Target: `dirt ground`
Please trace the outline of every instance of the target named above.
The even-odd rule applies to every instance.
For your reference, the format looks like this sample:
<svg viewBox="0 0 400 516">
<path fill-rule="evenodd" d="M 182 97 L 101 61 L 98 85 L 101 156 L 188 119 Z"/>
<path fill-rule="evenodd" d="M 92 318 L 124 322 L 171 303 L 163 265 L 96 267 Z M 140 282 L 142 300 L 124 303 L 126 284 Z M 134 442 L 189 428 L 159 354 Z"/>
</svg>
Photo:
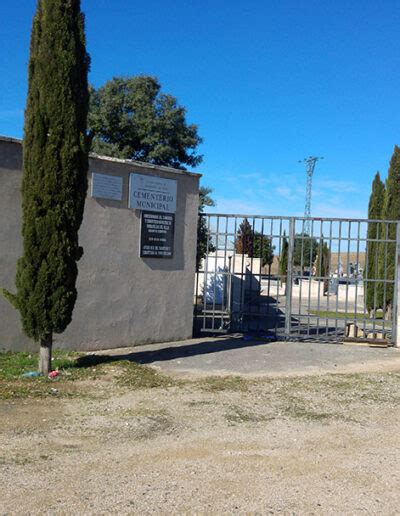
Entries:
<svg viewBox="0 0 400 516">
<path fill-rule="evenodd" d="M 116 383 L 113 369 L 93 381 L 81 381 L 74 384 L 75 393 L 82 391 L 82 396 L 68 398 L 57 396 L 41 399 L 5 400 L 0 403 L 0 514 L 105 514 L 112 513 L 161 514 L 184 513 L 321 514 L 398 514 L 400 503 L 400 371 L 380 364 L 378 372 L 285 376 L 250 378 L 245 376 L 172 378 L 169 386 L 133 390 Z"/>
</svg>

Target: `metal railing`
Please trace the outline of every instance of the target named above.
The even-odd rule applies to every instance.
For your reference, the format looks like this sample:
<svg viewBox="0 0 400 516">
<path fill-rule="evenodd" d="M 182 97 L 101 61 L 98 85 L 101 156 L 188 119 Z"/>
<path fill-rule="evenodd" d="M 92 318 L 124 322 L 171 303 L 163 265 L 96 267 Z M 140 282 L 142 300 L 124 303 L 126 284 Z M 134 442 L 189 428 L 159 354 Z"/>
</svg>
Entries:
<svg viewBox="0 0 400 516">
<path fill-rule="evenodd" d="M 204 214 L 208 233 L 205 255 L 200 268 L 196 273 L 194 321 L 195 332 L 254 332 L 272 338 L 316 339 L 341 342 L 345 339 L 387 341 L 393 343 L 396 339 L 397 316 L 399 225 L 398 221 L 330 218 L 316 218 L 215 214 Z M 309 234 L 304 230 L 307 222 Z"/>
</svg>

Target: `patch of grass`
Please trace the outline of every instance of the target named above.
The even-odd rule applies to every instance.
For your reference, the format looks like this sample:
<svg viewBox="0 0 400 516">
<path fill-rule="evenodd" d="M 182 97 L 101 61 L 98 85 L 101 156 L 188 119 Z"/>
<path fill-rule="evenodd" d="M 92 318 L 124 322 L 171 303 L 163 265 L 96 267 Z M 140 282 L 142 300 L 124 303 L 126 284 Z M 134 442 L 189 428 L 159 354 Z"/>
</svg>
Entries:
<svg viewBox="0 0 400 516">
<path fill-rule="evenodd" d="M 197 384 L 202 390 L 210 392 L 233 391 L 245 392 L 249 390 L 249 381 L 239 376 L 226 376 L 222 377 L 216 376 L 208 377 L 204 379 L 199 381 Z"/>
<path fill-rule="evenodd" d="M 129 361 L 122 361 L 115 364 L 122 368 L 121 374 L 117 377 L 117 384 L 128 387 L 132 389 L 166 388 L 178 386 L 183 384 L 183 382 L 174 378 L 161 373 L 150 367 L 137 364 L 137 363 Z"/>
<path fill-rule="evenodd" d="M 315 310 L 309 310 L 310 315 L 315 315 L 321 317 L 333 318 L 352 319 L 356 318 L 357 319 L 364 319 L 368 320 L 369 318 L 368 313 L 360 312 L 354 313 L 354 311 L 350 312 L 333 311 Z M 375 319 L 383 319 L 383 312 L 378 310 L 375 315 Z"/>
<path fill-rule="evenodd" d="M 327 311 L 321 310 L 309 310 L 309 314 L 313 316 L 317 316 L 321 318 L 340 319 L 346 319 L 350 322 L 355 319 L 358 320 L 365 320 L 367 325 L 372 327 L 375 318 L 375 326 L 379 327 L 383 325 L 383 321 L 384 317 L 383 311 L 378 311 L 375 315 L 374 319 L 369 319 L 368 313 L 360 312 L 355 313 L 353 312 Z M 384 321 L 385 326 L 391 327 L 391 321 Z"/>
<path fill-rule="evenodd" d="M 67 383 L 74 380 L 95 379 L 99 377 L 104 372 L 102 366 L 91 367 L 79 361 L 84 357 L 82 353 L 60 350 L 53 351 L 52 369 L 60 371 L 61 375 L 53 379 L 41 376 L 30 378 L 21 376 L 25 373 L 31 371 L 37 371 L 38 367 L 38 353 L 16 352 L 8 352 L 0 353 L 0 399 L 37 398 L 41 398 L 50 396 L 73 397 L 83 396 L 87 394 L 67 387 Z"/>
<path fill-rule="evenodd" d="M 6 457 L 2 456 L 0 456 L 0 465 L 13 465 L 22 466 L 34 462 L 32 458 L 26 456 L 22 456 L 18 454 L 16 455 L 10 455 Z"/>
<path fill-rule="evenodd" d="M 38 367 L 38 353 L 16 352 L 5 352 L 0 354 L 0 379 L 11 379 L 19 377 L 24 373 L 30 371 L 37 371 Z M 81 355 L 77 353 L 57 350 L 53 353 L 52 369 L 73 369 L 76 361 Z"/>
<path fill-rule="evenodd" d="M 400 374 L 396 373 L 374 374 L 368 374 L 327 375 L 326 377 L 321 377 L 320 382 L 321 387 L 326 390 L 328 398 L 337 400 L 341 403 L 351 403 L 355 401 L 369 401 L 383 403 L 400 403 Z"/>
<path fill-rule="evenodd" d="M 8 380 L 0 379 L 0 400 L 32 398 L 61 397 L 88 397 L 89 393 L 85 391 L 72 390 L 67 387 L 67 382 L 55 382 L 47 378 L 35 378 L 33 379 L 27 378 L 19 379 Z"/>
<path fill-rule="evenodd" d="M 190 407 L 198 407 L 214 405 L 216 404 L 215 401 L 211 400 L 200 400 L 198 401 L 194 401 L 186 402 L 186 406 L 187 405 Z"/>
<path fill-rule="evenodd" d="M 254 412 L 250 412 L 241 408 L 241 407 L 234 406 L 230 407 L 230 411 L 224 416 L 227 421 L 231 423 L 253 423 L 266 422 L 274 420 L 275 418 L 273 415 L 269 416 L 262 414 L 258 414 Z"/>
<path fill-rule="evenodd" d="M 94 380 L 117 369 L 116 382 L 120 385 L 133 389 L 166 388 L 183 384 L 183 382 L 156 371 L 155 369 L 125 360 L 120 360 L 117 356 L 95 355 L 87 355 L 80 353 L 55 350 L 53 354 L 52 368 L 60 371 L 61 375 L 51 380 L 46 377 L 23 378 L 22 374 L 29 371 L 36 371 L 38 364 L 38 353 L 12 352 L 0 353 L 0 399 L 27 398 L 39 398 L 49 396 L 78 396 L 79 392 L 66 389 L 66 383 L 75 380 Z M 83 389 L 88 392 L 88 385 Z"/>
<path fill-rule="evenodd" d="M 288 417 L 295 419 L 303 419 L 322 422 L 326 421 L 330 419 L 341 419 L 341 415 L 337 413 L 321 412 L 317 410 L 311 409 L 301 404 L 295 404 L 286 406 L 283 410 L 283 414 Z"/>
</svg>

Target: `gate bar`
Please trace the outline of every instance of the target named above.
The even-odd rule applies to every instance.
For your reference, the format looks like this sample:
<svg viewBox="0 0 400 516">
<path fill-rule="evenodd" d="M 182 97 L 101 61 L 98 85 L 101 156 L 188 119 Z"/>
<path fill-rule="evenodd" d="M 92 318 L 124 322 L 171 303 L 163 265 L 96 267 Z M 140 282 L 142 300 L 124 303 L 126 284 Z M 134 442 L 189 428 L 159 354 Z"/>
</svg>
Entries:
<svg viewBox="0 0 400 516">
<path fill-rule="evenodd" d="M 400 314 L 399 310 L 400 304 L 400 284 L 399 286 L 400 278 L 400 222 L 397 222 L 396 229 L 396 240 L 395 263 L 395 272 L 394 293 L 393 297 L 394 303 L 392 318 L 392 340 L 395 347 L 400 347 Z"/>
<path fill-rule="evenodd" d="M 291 333 L 291 326 L 292 304 L 292 298 L 293 264 L 293 260 L 295 237 L 295 219 L 291 216 L 289 223 L 288 253 L 288 263 L 286 277 L 286 289 L 285 312 L 285 332 L 286 338 L 289 338 Z"/>
</svg>

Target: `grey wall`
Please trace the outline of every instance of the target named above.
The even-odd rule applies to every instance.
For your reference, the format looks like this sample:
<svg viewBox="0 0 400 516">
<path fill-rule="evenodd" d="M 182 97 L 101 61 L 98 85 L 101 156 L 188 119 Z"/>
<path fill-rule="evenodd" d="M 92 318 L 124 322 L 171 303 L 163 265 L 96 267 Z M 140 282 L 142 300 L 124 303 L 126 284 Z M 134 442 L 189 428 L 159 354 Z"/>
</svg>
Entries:
<svg viewBox="0 0 400 516">
<path fill-rule="evenodd" d="M 80 242 L 84 249 L 84 255 L 79 264 L 78 297 L 72 322 L 64 334 L 55 336 L 55 346 L 69 349 L 92 350 L 184 339 L 192 335 L 192 314 L 197 228 L 198 192 L 199 175 L 179 171 L 164 167 L 154 167 L 140 163 L 92 157 L 90 163 L 89 180 L 92 172 L 123 176 L 123 202 L 92 199 L 88 193 L 83 224 L 80 231 Z M 178 181 L 177 211 L 175 218 L 175 236 L 174 255 L 173 259 L 139 258 L 140 211 L 128 209 L 128 174 L 135 171 L 144 174 L 154 175 Z M 0 285 L 14 291 L 16 261 L 22 252 L 20 198 L 22 147 L 20 142 L 0 137 Z M 21 332 L 18 313 L 0 295 L 0 349 L 26 350 L 37 349 L 36 345 L 28 340 Z"/>
</svg>

